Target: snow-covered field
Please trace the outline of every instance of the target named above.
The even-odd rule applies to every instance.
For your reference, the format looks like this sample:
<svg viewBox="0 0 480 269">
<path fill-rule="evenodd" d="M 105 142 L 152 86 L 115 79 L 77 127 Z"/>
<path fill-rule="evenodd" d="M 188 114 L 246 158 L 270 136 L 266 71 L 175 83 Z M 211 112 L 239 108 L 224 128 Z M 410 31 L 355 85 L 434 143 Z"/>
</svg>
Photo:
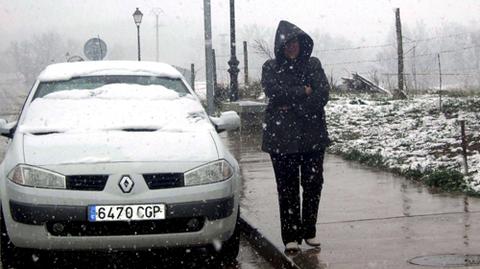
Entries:
<svg viewBox="0 0 480 269">
<path fill-rule="evenodd" d="M 480 97 L 443 98 L 444 113 L 439 113 L 439 100 L 437 96 L 425 95 L 406 100 L 394 100 L 366 99 L 355 97 L 344 97 L 332 98 L 326 108 L 330 136 L 334 143 L 330 148 L 332 152 L 345 155 L 355 152 L 362 155 L 378 158 L 384 167 L 403 173 L 414 171 L 425 173 L 436 171 L 442 169 L 452 169 L 463 172 L 461 140 L 459 119 L 464 119 L 466 123 L 466 132 L 468 139 L 468 159 L 469 175 L 465 178 L 474 191 L 480 192 Z"/>
</svg>

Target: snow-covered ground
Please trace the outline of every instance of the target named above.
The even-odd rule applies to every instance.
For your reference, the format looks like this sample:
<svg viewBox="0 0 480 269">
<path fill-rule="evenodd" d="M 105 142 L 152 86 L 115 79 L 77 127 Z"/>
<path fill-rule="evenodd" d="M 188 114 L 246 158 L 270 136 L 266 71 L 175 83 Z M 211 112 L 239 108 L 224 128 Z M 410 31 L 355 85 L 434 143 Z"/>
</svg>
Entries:
<svg viewBox="0 0 480 269">
<path fill-rule="evenodd" d="M 379 157 L 382 161 L 384 166 L 401 172 L 414 171 L 426 172 L 442 169 L 454 169 L 463 172 L 460 128 L 459 119 L 464 119 L 466 123 L 466 131 L 468 139 L 468 150 L 469 184 L 476 192 L 480 191 L 480 97 L 443 98 L 443 105 L 445 113 L 438 113 L 439 101 L 437 96 L 425 95 L 408 100 L 395 100 L 363 99 L 356 97 L 346 97 L 332 98 L 326 108 L 330 136 L 334 143 L 330 149 L 333 153 L 346 154 L 356 151 L 366 155 Z"/>
</svg>

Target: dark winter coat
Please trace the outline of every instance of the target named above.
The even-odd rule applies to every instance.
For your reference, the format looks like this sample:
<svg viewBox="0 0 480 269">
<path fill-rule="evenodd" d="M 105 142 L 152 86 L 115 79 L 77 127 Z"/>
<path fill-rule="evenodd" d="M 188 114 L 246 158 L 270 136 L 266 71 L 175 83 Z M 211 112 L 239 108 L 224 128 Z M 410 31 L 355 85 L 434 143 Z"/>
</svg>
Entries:
<svg viewBox="0 0 480 269">
<path fill-rule="evenodd" d="M 275 59 L 269 60 L 264 63 L 262 70 L 262 87 L 269 101 L 266 110 L 263 129 L 263 139 L 262 150 L 269 153 L 281 153 L 286 154 L 310 152 L 324 150 L 330 142 L 327 131 L 324 108 L 329 98 L 329 84 L 319 59 L 310 57 L 313 49 L 313 41 L 310 36 L 296 26 L 286 21 L 280 21 L 275 38 Z M 284 48 L 287 42 L 295 38 L 298 40 L 300 45 L 300 54 L 294 61 L 287 59 L 284 54 Z M 307 85 L 313 88 L 313 93 L 309 96 L 304 92 Z"/>
</svg>

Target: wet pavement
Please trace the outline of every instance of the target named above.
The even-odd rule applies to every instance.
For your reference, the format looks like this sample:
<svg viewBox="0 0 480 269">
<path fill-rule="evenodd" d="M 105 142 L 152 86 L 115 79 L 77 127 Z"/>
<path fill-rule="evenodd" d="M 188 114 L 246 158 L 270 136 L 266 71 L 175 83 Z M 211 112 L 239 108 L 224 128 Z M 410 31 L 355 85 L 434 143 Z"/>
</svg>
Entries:
<svg viewBox="0 0 480 269">
<path fill-rule="evenodd" d="M 78 252 L 45 252 L 36 254 L 31 258 L 36 262 L 30 262 L 21 264 L 22 268 L 43 268 L 58 269 L 62 268 L 91 269 L 105 269 L 109 268 L 120 269 L 143 268 L 147 269 L 178 268 L 219 268 L 234 269 L 273 268 L 261 257 L 256 253 L 247 241 L 242 239 L 240 252 L 236 263 L 227 265 L 213 261 L 204 249 L 184 249 L 164 251 L 140 252 L 106 253 Z"/>
<path fill-rule="evenodd" d="M 407 262 L 415 257 L 439 254 L 480 254 L 480 199 L 457 195 L 432 193 L 423 186 L 386 172 L 363 167 L 357 163 L 346 161 L 338 157 L 327 154 L 325 161 L 325 182 L 317 226 L 318 234 L 322 242 L 322 249 L 313 249 L 302 245 L 302 252 L 289 258 L 300 268 L 419 268 Z M 242 205 L 242 217 L 251 224 L 280 250 L 284 249 L 280 236 L 280 227 L 276 187 L 270 160 L 268 155 L 260 151 L 260 138 L 258 134 L 250 135 L 222 134 L 224 141 L 240 163 L 244 182 Z"/>
</svg>

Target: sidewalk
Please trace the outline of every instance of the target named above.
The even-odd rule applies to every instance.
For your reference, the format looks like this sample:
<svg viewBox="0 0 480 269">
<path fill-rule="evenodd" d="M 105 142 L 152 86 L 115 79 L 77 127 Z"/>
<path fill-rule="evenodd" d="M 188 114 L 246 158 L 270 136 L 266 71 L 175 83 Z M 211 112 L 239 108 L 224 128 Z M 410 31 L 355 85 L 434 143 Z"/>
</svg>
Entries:
<svg viewBox="0 0 480 269">
<path fill-rule="evenodd" d="M 289 258 L 296 267 L 305 268 L 420 268 L 407 262 L 411 259 L 419 256 L 441 254 L 480 254 L 480 199 L 444 194 L 432 194 L 422 186 L 385 172 L 365 168 L 358 164 L 345 161 L 335 156 L 327 155 L 325 162 L 325 182 L 317 226 L 317 230 L 322 242 L 321 250 L 312 249 L 303 244 L 301 253 Z M 243 179 L 242 218 L 256 229 L 282 253 L 284 248 L 280 236 L 280 226 L 276 188 L 269 156 L 261 151 L 259 135 L 241 136 L 223 134 L 224 141 L 241 164 Z"/>
</svg>

